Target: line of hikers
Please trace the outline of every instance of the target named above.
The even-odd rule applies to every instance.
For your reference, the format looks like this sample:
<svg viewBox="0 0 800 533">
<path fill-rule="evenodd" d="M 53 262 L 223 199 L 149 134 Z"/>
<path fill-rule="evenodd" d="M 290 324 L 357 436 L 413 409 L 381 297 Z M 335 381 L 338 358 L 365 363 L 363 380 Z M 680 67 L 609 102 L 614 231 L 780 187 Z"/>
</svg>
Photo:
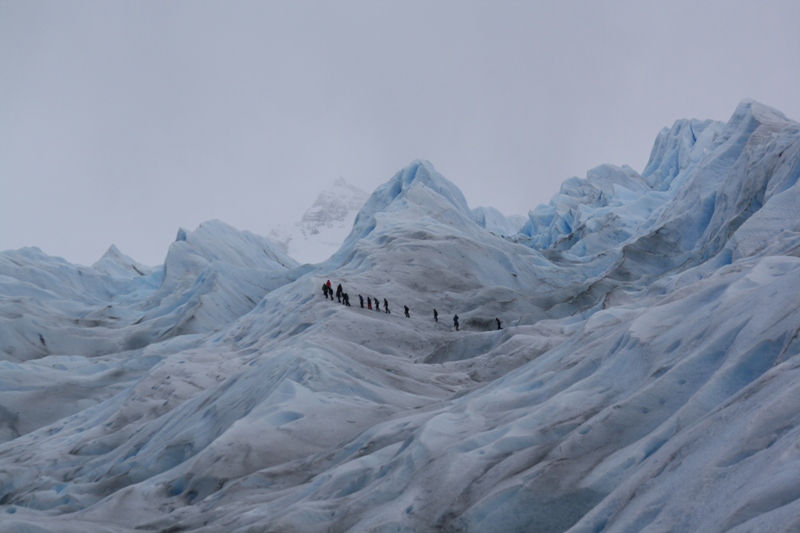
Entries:
<svg viewBox="0 0 800 533">
<path fill-rule="evenodd" d="M 349 299 L 349 295 L 343 292 L 342 284 L 339 284 L 336 290 L 335 295 L 338 302 L 344 304 L 342 305 L 350 306 Z M 332 288 L 330 280 L 328 280 L 323 286 L 323 292 L 327 300 L 328 296 L 332 301 L 334 298 L 334 292 Z"/>
<path fill-rule="evenodd" d="M 343 291 L 342 285 L 338 284 L 335 292 L 336 300 L 344 305 L 350 306 L 349 295 Z M 323 294 L 327 298 L 334 299 L 334 292 L 330 280 L 322 285 Z M 374 300 L 374 307 L 376 311 L 380 312 L 380 302 L 378 298 L 372 298 L 367 296 L 367 309 L 372 310 Z M 457 314 L 453 318 L 455 331 L 459 331 L 459 318 Z M 385 313 L 391 313 L 388 304 L 388 300 L 384 298 L 383 303 Z M 404 313 L 406 318 L 410 318 L 410 310 L 408 306 L 404 305 Z M 433 311 L 434 321 L 438 323 L 438 312 L 434 307 Z M 495 318 L 498 330 L 502 329 L 500 318 Z M 359 294 L 360 304 L 361 308 L 364 308 L 364 300 L 363 296 Z"/>
<path fill-rule="evenodd" d="M 338 283 L 335 293 L 329 280 L 321 287 L 326 298 L 334 299 L 334 294 L 338 302 L 344 304 L 342 305 L 350 306 L 349 295 L 343 291 L 342 285 Z M 384 299 L 383 304 L 385 313 L 391 313 L 388 306 L 388 300 Z M 369 297 L 367 299 L 367 308 L 371 310 L 373 307 L 373 299 Z M 378 298 L 374 298 L 375 309 L 380 312 L 380 303 Z M 364 308 L 364 298 L 359 294 L 361 308 Z M 404 305 L 406 317 L 409 317 L 409 308 Z"/>
</svg>

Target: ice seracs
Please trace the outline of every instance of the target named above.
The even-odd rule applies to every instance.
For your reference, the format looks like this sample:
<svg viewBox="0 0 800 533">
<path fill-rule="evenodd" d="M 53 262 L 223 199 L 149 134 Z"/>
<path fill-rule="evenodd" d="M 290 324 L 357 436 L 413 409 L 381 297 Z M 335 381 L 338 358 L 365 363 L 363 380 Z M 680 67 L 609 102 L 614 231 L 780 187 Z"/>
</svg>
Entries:
<svg viewBox="0 0 800 533">
<path fill-rule="evenodd" d="M 18 436 L 83 409 L 117 393 L 160 360 L 159 351 L 169 344 L 169 349 L 186 348 L 200 341 L 189 333 L 207 333 L 219 329 L 254 308 L 267 292 L 287 282 L 297 263 L 277 250 L 269 240 L 212 220 L 193 232 L 180 230 L 163 267 L 151 269 L 126 257 L 114 246 L 92 267 L 76 266 L 32 248 L 0 253 L 0 359 L 8 362 L 0 384 L 0 438 Z M 179 336 L 178 343 L 165 342 Z"/>
<path fill-rule="evenodd" d="M 528 219 L 520 215 L 515 215 L 505 216 L 497 209 L 490 207 L 480 207 L 472 209 L 474 220 L 482 227 L 493 233 L 502 236 L 512 236 L 517 235 Z"/>
<path fill-rule="evenodd" d="M 116 277 L 126 277 L 146 276 L 152 272 L 152 268 L 146 266 L 137 262 L 131 258 L 123 254 L 115 245 L 111 245 L 104 255 L 91 267 L 98 271 Z"/>
<path fill-rule="evenodd" d="M 682 121 L 660 133 L 644 172 L 607 164 L 566 182 L 550 204 L 533 209 L 520 233 L 509 235 L 515 223 L 489 209 L 471 208 L 457 187 L 426 161 L 414 161 L 367 198 L 341 248 L 320 264 L 299 266 L 263 239 L 215 221 L 178 234 L 163 268 L 136 275 L 131 260 L 113 252 L 94 268 L 74 266 L 32 248 L 0 254 L 0 347 L 4 349 L 0 387 L 0 528 L 4 531 L 260 531 L 467 532 L 790 531 L 800 528 L 798 377 L 800 346 L 800 221 L 800 126 L 777 112 L 747 99 L 727 123 Z M 393 314 L 340 305 L 322 297 L 321 286 L 328 279 L 343 284 L 355 304 L 358 294 L 388 300 Z M 461 332 L 452 329 L 452 315 L 461 316 Z"/>
</svg>

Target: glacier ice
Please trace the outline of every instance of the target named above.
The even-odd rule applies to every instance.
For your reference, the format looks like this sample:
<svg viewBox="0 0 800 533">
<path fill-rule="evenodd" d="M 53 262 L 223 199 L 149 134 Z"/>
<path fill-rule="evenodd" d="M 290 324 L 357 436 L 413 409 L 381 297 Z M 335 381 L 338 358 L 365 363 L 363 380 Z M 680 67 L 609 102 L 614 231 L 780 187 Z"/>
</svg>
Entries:
<svg viewBox="0 0 800 533">
<path fill-rule="evenodd" d="M 727 123 L 683 119 L 659 133 L 645 171 L 605 164 L 566 182 L 548 205 L 538 206 L 523 222 L 488 208 L 471 209 L 458 188 L 426 161 L 414 161 L 366 199 L 341 247 L 322 263 L 301 266 L 268 240 L 212 220 L 191 232 L 181 229 L 162 266 L 150 270 L 112 247 L 93 267 L 76 266 L 32 248 L 0 253 L 0 531 L 391 532 L 467 531 L 471 532 L 794 531 L 800 527 L 799 387 L 800 277 L 800 126 L 769 107 L 745 99 Z M 327 280 L 344 285 L 354 305 L 349 308 L 323 298 L 320 287 Z M 395 313 L 369 311 L 358 306 L 358 296 L 387 299 Z M 461 316 L 461 332 L 452 328 L 452 315 Z M 398 313 L 404 304 L 411 308 L 410 320 Z"/>
</svg>

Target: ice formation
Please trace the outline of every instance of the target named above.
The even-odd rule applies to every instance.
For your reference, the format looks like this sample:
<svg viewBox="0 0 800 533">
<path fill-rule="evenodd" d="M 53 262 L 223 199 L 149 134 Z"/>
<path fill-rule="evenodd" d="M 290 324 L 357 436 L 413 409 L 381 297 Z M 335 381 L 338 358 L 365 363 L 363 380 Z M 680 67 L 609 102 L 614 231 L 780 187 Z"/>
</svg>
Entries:
<svg viewBox="0 0 800 533">
<path fill-rule="evenodd" d="M 164 531 L 223 532 L 483 532 L 796 531 L 800 526 L 800 340 L 800 185 L 800 125 L 766 106 L 746 99 L 727 123 L 682 120 L 659 134 L 644 173 L 608 164 L 566 181 L 551 203 L 531 211 L 523 227 L 490 209 L 470 209 L 461 191 L 426 162 L 416 161 L 375 191 L 362 206 L 342 247 L 321 264 L 299 266 L 269 241 L 215 221 L 178 234 L 163 267 L 149 270 L 112 248 L 93 268 L 72 265 L 32 248 L 0 253 L 0 530 L 7 532 Z M 349 292 L 352 308 L 324 298 L 321 285 L 329 279 Z M 392 314 L 360 308 L 358 296 L 388 300 Z M 454 314 L 461 318 L 461 331 L 453 331 Z"/>
</svg>

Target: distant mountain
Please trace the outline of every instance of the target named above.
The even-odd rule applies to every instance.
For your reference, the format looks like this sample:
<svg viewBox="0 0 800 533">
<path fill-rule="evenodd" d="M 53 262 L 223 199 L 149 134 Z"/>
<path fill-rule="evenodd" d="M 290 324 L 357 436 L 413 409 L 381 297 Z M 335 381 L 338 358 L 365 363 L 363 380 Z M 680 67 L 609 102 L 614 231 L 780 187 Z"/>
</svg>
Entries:
<svg viewBox="0 0 800 533">
<path fill-rule="evenodd" d="M 351 230 L 356 215 L 370 195 L 357 187 L 347 184 L 344 178 L 340 177 L 334 182 L 333 186 L 319 193 L 314 203 L 302 216 L 300 220 L 290 225 L 282 224 L 275 228 L 268 234 L 268 238 L 282 251 L 300 263 L 318 263 L 326 259 L 336 252 Z"/>
</svg>

